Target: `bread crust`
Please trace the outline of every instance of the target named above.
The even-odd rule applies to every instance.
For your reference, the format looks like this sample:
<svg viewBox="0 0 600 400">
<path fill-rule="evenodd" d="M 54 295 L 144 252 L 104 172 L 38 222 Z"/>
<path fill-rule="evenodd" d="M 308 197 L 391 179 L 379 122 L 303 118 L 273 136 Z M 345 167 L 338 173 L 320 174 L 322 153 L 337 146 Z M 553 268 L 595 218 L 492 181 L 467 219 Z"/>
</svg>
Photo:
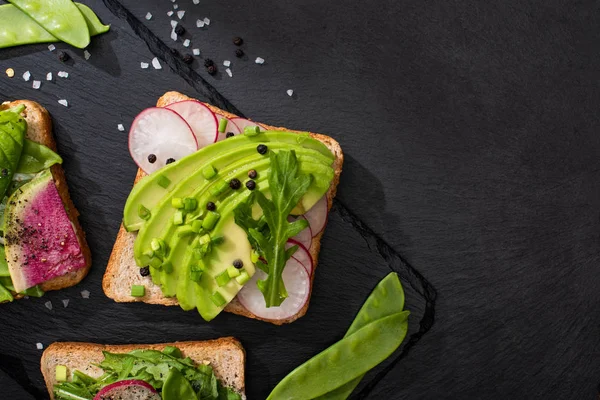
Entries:
<svg viewBox="0 0 600 400">
<path fill-rule="evenodd" d="M 77 284 L 87 275 L 91 266 L 91 252 L 86 239 L 84 230 L 82 228 L 78 219 L 79 213 L 72 201 L 69 192 L 64 170 L 60 164 L 56 164 L 50 168 L 55 183 L 70 220 L 75 228 L 75 232 L 82 252 L 85 260 L 85 266 L 77 270 L 44 282 L 40 286 L 44 292 L 63 289 Z M 18 100 L 11 102 L 5 102 L 0 105 L 0 110 L 4 110 L 19 105 L 25 105 L 25 109 L 22 114 L 27 122 L 27 129 L 26 138 L 33 141 L 44 145 L 57 153 L 57 146 L 52 131 L 52 123 L 51 118 L 47 110 L 37 102 L 26 100 Z M 15 298 L 23 298 L 22 294 L 15 294 Z"/>
<path fill-rule="evenodd" d="M 164 297 L 159 287 L 153 284 L 149 277 L 141 277 L 135 262 L 132 249 L 136 234 L 128 232 L 121 225 L 103 280 L 103 290 L 108 297 L 118 302 L 133 302 L 138 301 L 153 304 L 160 304 L 168 306 L 178 305 L 177 299 Z M 344 157 L 342 150 L 338 142 L 329 136 L 310 132 L 311 136 L 325 144 L 336 157 L 333 164 L 334 176 L 327 194 L 328 210 L 331 209 L 333 199 L 336 194 L 342 169 Z M 315 275 L 314 270 L 311 279 L 311 288 L 308 300 L 302 309 L 295 315 L 283 320 L 268 319 L 259 317 L 250 312 L 235 298 L 226 306 L 225 311 L 279 325 L 290 323 L 305 315 L 309 307 Z M 178 92 L 171 91 L 164 94 L 157 102 L 157 107 L 164 107 L 176 102 L 193 99 Z M 323 229 L 317 236 L 313 237 L 309 252 L 312 258 L 314 269 L 317 267 Z M 145 284 L 148 294 L 141 298 L 132 297 L 128 291 L 132 284 Z M 238 116 L 206 103 L 202 103 L 215 113 L 228 118 L 235 118 Z M 296 133 L 302 132 L 281 127 L 277 127 L 264 124 L 259 124 L 269 130 L 278 130 Z M 146 175 L 139 168 L 134 183 L 135 184 Z M 119 280 L 126 278 L 126 285 L 120 284 Z"/>
<path fill-rule="evenodd" d="M 209 362 L 213 367 L 216 377 L 226 385 L 233 388 L 239 393 L 244 395 L 245 387 L 245 366 L 246 354 L 244 348 L 238 340 L 232 337 L 224 337 L 218 339 L 202 341 L 191 341 L 155 344 L 142 344 L 108 345 L 78 342 L 57 342 L 50 345 L 43 353 L 40 363 L 40 368 L 51 399 L 54 399 L 53 388 L 57 382 L 55 370 L 57 365 L 66 365 L 69 373 L 76 369 L 95 377 L 101 374 L 101 369 L 91 364 L 101 362 L 103 358 L 102 351 L 107 351 L 115 353 L 124 353 L 138 349 L 157 350 L 161 351 L 167 346 L 176 346 L 181 350 L 184 357 L 190 357 L 195 363 Z"/>
</svg>

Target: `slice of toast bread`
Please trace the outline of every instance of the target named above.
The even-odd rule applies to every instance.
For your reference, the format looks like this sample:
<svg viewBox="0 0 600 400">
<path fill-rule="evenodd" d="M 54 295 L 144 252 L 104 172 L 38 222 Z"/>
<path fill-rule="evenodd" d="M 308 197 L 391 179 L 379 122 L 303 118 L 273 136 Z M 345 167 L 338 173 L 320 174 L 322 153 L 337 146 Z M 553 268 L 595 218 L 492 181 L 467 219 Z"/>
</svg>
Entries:
<svg viewBox="0 0 600 400">
<path fill-rule="evenodd" d="M 177 299 L 163 296 L 161 289 L 152 283 L 151 277 L 142 277 L 134 260 L 133 249 L 136 233 L 127 232 L 121 225 L 103 280 L 103 290 L 108 297 L 118 302 L 133 302 L 138 301 L 169 306 L 178 305 Z M 339 143 L 329 136 L 314 133 L 310 133 L 311 136 L 325 144 L 336 157 L 333 164 L 334 172 L 334 177 L 327 193 L 328 207 L 330 209 L 337 190 L 343 163 L 343 153 Z M 253 314 L 243 307 L 236 298 L 226 306 L 225 311 L 273 323 L 279 325 L 292 322 L 306 314 L 310 300 L 310 293 L 309 298 L 304 307 L 295 315 L 285 320 L 274 320 L 261 318 Z M 157 102 L 157 107 L 164 107 L 175 102 L 192 99 L 178 92 L 167 92 Z M 309 251 L 313 260 L 314 267 L 316 269 L 323 231 L 313 238 Z M 132 285 L 146 285 L 146 293 L 144 297 L 134 297 L 130 295 Z M 215 113 L 228 118 L 233 118 L 237 116 L 209 104 L 205 104 Z M 299 133 L 282 127 L 277 127 L 261 124 L 265 128 L 271 130 L 278 130 Z M 138 169 L 134 184 L 144 177 L 145 173 Z M 311 279 L 311 289 L 315 275 L 314 270 Z"/>
<path fill-rule="evenodd" d="M 161 351 L 167 346 L 175 346 L 180 349 L 184 357 L 189 357 L 198 364 L 208 361 L 213 368 L 216 376 L 225 386 L 231 387 L 243 396 L 245 388 L 245 351 L 240 342 L 232 337 L 203 341 L 193 341 L 157 344 L 104 345 L 91 343 L 69 342 L 59 342 L 51 344 L 44 352 L 41 358 L 41 370 L 51 399 L 54 399 L 53 388 L 56 383 L 56 365 L 66 366 L 69 376 L 75 369 L 94 377 L 102 375 L 102 370 L 92 364 L 100 363 L 103 359 L 102 351 L 117 353 L 125 353 L 137 349 L 157 350 Z"/>
<path fill-rule="evenodd" d="M 87 274 L 91 266 L 91 253 L 86 240 L 85 234 L 78 220 L 79 213 L 75 207 L 70 197 L 65 175 L 63 168 L 59 163 L 50 168 L 54 181 L 59 193 L 66 211 L 73 226 L 80 246 L 86 262 L 84 267 L 77 270 L 44 282 L 40 286 L 43 291 L 59 290 L 78 284 Z M 46 109 L 36 102 L 27 100 L 18 100 L 11 102 L 5 102 L 0 105 L 0 110 L 4 110 L 22 104 L 26 107 L 22 114 L 27 123 L 27 127 L 26 138 L 33 141 L 41 144 L 57 152 L 57 147 L 52 132 L 52 122 L 49 114 Z M 17 294 L 14 298 L 20 298 L 24 296 Z"/>
</svg>

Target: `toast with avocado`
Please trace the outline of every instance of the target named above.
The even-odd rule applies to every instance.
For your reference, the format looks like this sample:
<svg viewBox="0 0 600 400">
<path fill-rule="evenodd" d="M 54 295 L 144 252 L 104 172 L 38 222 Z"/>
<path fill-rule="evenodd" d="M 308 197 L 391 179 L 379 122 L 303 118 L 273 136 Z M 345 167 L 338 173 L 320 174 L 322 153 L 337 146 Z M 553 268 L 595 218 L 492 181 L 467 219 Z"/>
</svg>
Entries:
<svg viewBox="0 0 600 400">
<path fill-rule="evenodd" d="M 245 352 L 240 342 L 230 336 L 214 340 L 153 344 L 115 345 L 104 345 L 91 343 L 59 342 L 51 344 L 44 352 L 41 359 L 41 370 L 51 399 L 79 399 L 83 400 L 134 399 L 179 400 L 184 398 L 221 399 L 235 400 L 245 398 Z"/>
<path fill-rule="evenodd" d="M 78 212 L 70 197 L 65 176 L 52 133 L 52 124 L 50 116 L 46 109 L 36 102 L 25 100 L 19 100 L 0 104 L 0 200 L 0 210 L 2 242 L 0 249 L 0 301 L 5 302 L 25 296 L 41 296 L 45 291 L 58 290 L 75 285 L 85 277 L 91 265 L 91 257 L 84 233 L 78 220 Z"/>
<path fill-rule="evenodd" d="M 290 323 L 303 316 L 308 308 L 323 232 L 341 174 L 344 155 L 338 142 L 327 136 L 256 123 L 195 100 L 176 92 L 168 92 L 157 101 L 157 108 L 145 109 L 134 121 L 130 133 L 130 151 L 139 168 L 132 191 L 125 206 L 123 223 L 119 231 L 103 280 L 105 295 L 119 302 L 142 302 L 172 306 L 179 305 L 185 310 L 197 309 L 205 320 L 211 320 L 223 310 L 277 324 Z"/>
</svg>

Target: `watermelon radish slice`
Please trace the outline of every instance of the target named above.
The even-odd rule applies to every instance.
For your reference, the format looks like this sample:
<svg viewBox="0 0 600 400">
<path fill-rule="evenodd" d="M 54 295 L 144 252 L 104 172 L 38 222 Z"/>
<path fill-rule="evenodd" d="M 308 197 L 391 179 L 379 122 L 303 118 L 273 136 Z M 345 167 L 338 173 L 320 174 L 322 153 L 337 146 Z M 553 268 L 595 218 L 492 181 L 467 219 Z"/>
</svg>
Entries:
<svg viewBox="0 0 600 400">
<path fill-rule="evenodd" d="M 162 400 L 160 395 L 150 384 L 141 380 L 131 379 L 129 380 L 122 380 L 106 386 L 97 393 L 93 400 Z"/>
<path fill-rule="evenodd" d="M 276 320 L 283 320 L 291 317 L 298 313 L 304 306 L 308 300 L 310 291 L 310 277 L 305 268 L 299 261 L 292 257 L 287 262 L 282 275 L 285 286 L 289 296 L 284 300 L 280 306 L 267 308 L 263 294 L 257 287 L 257 281 L 265 279 L 268 274 L 257 268 L 256 272 L 252 278 L 242 289 L 237 296 L 242 305 L 249 311 L 261 318 Z"/>
<path fill-rule="evenodd" d="M 311 229 L 310 224 L 310 225 L 291 239 L 302 244 L 305 248 L 310 249 L 312 242 L 312 237 L 313 237 Z M 307 219 L 303 216 L 293 217 L 294 216 L 289 216 L 288 219 L 289 222 L 300 219 Z"/>
<path fill-rule="evenodd" d="M 314 269 L 313 260 L 311 255 L 307 248 L 302 244 L 292 239 L 290 239 L 286 245 L 286 249 L 294 245 L 298 245 L 299 246 L 295 253 L 291 256 L 294 258 L 304 266 L 310 277 L 312 274 Z"/>
<path fill-rule="evenodd" d="M 325 195 L 307 212 L 303 215 L 308 221 L 310 225 L 313 237 L 318 235 L 324 228 L 326 224 L 328 216 L 328 201 L 326 195 Z"/>
<path fill-rule="evenodd" d="M 5 212 L 5 220 L 6 228 L 4 237 L 7 262 L 15 291 L 19 292 L 52 279 L 77 270 L 86 266 L 86 261 L 77 237 L 54 182 L 50 171 L 46 170 L 14 193 L 8 200 Z"/>
<path fill-rule="evenodd" d="M 234 134 L 234 135 L 238 135 L 242 133 L 243 132 L 232 120 L 227 118 L 220 115 L 217 115 L 218 122 L 220 125 L 220 121 L 224 119 L 228 120 L 228 121 L 225 132 L 219 132 L 218 135 L 217 141 L 220 141 L 226 139 L 226 134 L 230 132 Z"/>
<path fill-rule="evenodd" d="M 249 120 L 243 118 L 237 117 L 231 119 L 231 122 L 232 121 L 237 125 L 241 132 L 243 132 L 245 127 L 250 126 L 254 127 L 257 126 L 259 127 L 261 131 L 265 131 L 266 129 L 261 125 Z"/>
<path fill-rule="evenodd" d="M 198 145 L 192 130 L 186 121 L 177 112 L 164 108 L 148 108 L 140 113 L 135 119 L 129 133 L 129 147 L 132 158 L 143 171 L 149 174 L 163 167 L 170 158 L 178 160 L 198 150 Z M 150 154 L 157 158 L 152 164 L 149 159 Z"/>
<path fill-rule="evenodd" d="M 190 100 L 183 101 L 171 104 L 166 107 L 178 113 L 190 126 L 196 138 L 199 149 L 216 142 L 218 134 L 218 122 L 214 113 L 206 106 L 198 101 Z"/>
</svg>

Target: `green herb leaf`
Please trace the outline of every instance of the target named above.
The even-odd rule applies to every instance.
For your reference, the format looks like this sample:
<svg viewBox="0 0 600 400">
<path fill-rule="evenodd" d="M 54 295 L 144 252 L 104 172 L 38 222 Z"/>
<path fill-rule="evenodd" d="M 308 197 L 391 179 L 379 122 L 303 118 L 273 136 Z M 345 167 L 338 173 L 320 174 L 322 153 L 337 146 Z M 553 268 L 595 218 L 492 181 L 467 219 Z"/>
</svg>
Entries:
<svg viewBox="0 0 600 400">
<path fill-rule="evenodd" d="M 26 139 L 16 172 L 23 174 L 35 174 L 56 164 L 62 164 L 62 158 L 56 153 L 49 148 L 38 143 Z"/>
<path fill-rule="evenodd" d="M 296 249 L 285 250 L 285 246 L 288 240 L 297 234 L 308 226 L 308 222 L 303 219 L 288 223 L 288 217 L 312 183 L 312 175 L 300 174 L 298 161 L 295 151 L 283 151 L 276 152 L 270 152 L 270 171 L 268 179 L 271 195 L 270 200 L 260 191 L 254 192 L 247 202 L 239 205 L 234 211 L 235 222 L 246 231 L 250 243 L 267 261 L 265 268 L 268 275 L 267 279 L 257 282 L 258 287 L 264 295 L 267 307 L 279 306 L 288 297 L 282 277 L 286 262 Z M 263 217 L 268 229 L 262 228 L 262 219 L 256 220 L 252 219 L 252 206 L 255 198 L 263 212 Z"/>
</svg>

